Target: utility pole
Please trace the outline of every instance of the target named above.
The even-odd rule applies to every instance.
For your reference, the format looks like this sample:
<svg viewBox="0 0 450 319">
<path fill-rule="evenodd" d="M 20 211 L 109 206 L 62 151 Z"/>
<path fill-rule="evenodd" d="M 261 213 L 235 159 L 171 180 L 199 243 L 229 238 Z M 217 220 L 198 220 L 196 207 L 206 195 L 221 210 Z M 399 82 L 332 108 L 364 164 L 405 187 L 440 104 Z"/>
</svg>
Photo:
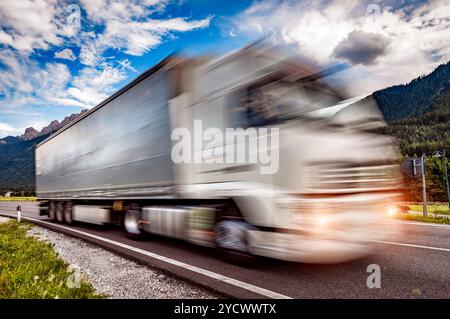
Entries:
<svg viewBox="0 0 450 319">
<path fill-rule="evenodd" d="M 422 157 L 422 175 L 423 193 L 423 215 L 424 217 L 428 215 L 427 204 L 426 184 L 425 173 L 425 155 L 423 152 Z"/>
</svg>

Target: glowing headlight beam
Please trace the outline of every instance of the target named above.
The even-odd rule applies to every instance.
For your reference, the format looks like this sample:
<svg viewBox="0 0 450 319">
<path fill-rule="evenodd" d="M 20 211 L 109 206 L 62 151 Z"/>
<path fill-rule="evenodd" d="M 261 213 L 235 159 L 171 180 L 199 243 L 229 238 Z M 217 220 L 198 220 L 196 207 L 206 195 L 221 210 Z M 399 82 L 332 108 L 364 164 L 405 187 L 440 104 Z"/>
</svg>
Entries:
<svg viewBox="0 0 450 319">
<path fill-rule="evenodd" d="M 395 216 L 397 214 L 398 210 L 398 208 L 394 206 L 388 206 L 387 209 L 387 215 L 391 217 Z"/>
</svg>

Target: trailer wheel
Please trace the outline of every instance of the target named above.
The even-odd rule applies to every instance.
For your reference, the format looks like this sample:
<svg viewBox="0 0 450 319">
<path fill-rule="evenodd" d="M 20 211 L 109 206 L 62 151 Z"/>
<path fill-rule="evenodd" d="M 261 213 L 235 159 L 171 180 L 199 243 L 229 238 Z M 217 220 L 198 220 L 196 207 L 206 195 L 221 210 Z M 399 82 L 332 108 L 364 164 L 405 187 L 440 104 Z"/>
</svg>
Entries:
<svg viewBox="0 0 450 319">
<path fill-rule="evenodd" d="M 219 222 L 218 222 L 214 229 L 215 237 L 214 239 L 216 247 L 221 251 L 225 259 L 231 263 L 243 266 L 247 266 L 257 258 L 249 252 L 247 231 L 255 228 L 253 226 L 243 221 L 233 220 L 224 220 Z"/>
<path fill-rule="evenodd" d="M 66 224 L 71 225 L 72 225 L 74 221 L 73 220 L 73 215 L 72 202 L 67 202 L 64 206 L 64 219 Z"/>
<path fill-rule="evenodd" d="M 129 237 L 136 240 L 138 239 L 142 239 L 144 234 L 144 233 L 140 224 L 140 222 L 142 214 L 140 210 L 136 208 L 131 208 L 126 211 L 124 219 L 124 225 Z"/>
<path fill-rule="evenodd" d="M 56 205 L 56 211 L 55 213 L 56 217 L 56 221 L 59 223 L 63 223 L 64 221 L 64 202 L 58 202 Z"/>
<path fill-rule="evenodd" d="M 49 208 L 48 215 L 51 220 L 54 221 L 56 220 L 56 205 L 54 201 L 50 201 L 49 206 Z"/>
</svg>

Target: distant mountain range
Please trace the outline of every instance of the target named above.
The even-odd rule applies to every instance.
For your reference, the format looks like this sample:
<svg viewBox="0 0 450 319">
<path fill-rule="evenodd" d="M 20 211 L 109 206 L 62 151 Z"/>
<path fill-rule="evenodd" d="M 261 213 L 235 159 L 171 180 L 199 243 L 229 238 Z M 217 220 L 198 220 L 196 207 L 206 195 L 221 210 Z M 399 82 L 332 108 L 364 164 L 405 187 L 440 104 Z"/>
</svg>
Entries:
<svg viewBox="0 0 450 319">
<path fill-rule="evenodd" d="M 32 127 L 26 128 L 23 134 L 19 136 L 8 136 L 4 138 L 0 139 L 0 144 L 9 144 L 22 141 L 28 141 L 33 139 L 37 137 L 47 135 L 56 131 L 68 124 L 77 118 L 87 110 L 84 110 L 79 113 L 76 113 L 66 117 L 60 122 L 58 120 L 54 120 L 47 126 L 43 128 L 39 131 Z"/>
<path fill-rule="evenodd" d="M 377 102 L 386 120 L 390 125 L 387 129 L 387 133 L 397 136 L 400 140 L 402 153 L 410 155 L 425 153 L 429 154 L 436 150 L 446 149 L 447 154 L 450 154 L 450 62 L 440 66 L 428 75 L 419 77 L 407 84 L 394 86 L 374 92 L 372 96 Z M 62 122 L 54 121 L 40 131 L 30 127 L 20 136 L 10 136 L 0 139 L 0 194 L 8 190 L 34 192 L 34 147 L 52 133 L 63 127 L 80 116 L 83 112 L 65 118 Z"/>
</svg>

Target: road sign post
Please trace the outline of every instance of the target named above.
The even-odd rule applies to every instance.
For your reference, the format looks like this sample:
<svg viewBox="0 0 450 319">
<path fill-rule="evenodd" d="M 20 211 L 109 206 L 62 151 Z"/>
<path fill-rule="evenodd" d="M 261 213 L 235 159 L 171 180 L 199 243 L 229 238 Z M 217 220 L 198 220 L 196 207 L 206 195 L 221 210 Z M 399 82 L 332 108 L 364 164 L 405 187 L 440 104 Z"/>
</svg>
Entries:
<svg viewBox="0 0 450 319">
<path fill-rule="evenodd" d="M 421 158 L 408 158 L 403 162 L 402 167 L 403 172 L 407 175 L 413 177 L 417 177 L 422 176 L 422 187 L 423 207 L 423 216 L 427 216 L 428 212 L 427 207 L 427 196 L 426 189 L 425 166 L 425 154 L 422 154 Z"/>
</svg>

